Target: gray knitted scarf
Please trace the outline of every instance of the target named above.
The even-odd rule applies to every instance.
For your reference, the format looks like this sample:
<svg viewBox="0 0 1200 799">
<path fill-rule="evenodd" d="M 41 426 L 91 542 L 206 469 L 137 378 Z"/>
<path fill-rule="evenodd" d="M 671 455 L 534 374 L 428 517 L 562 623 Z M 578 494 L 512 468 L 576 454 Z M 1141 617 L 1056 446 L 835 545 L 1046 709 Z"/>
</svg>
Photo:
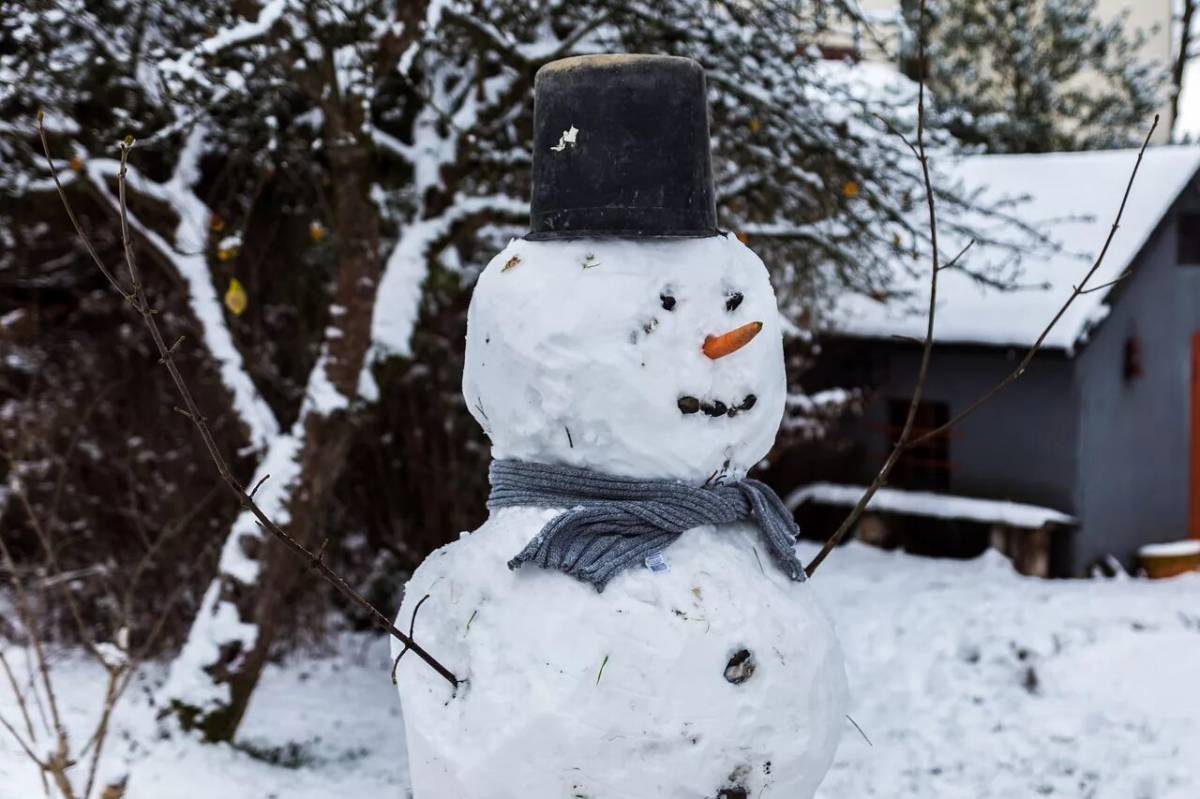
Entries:
<svg viewBox="0 0 1200 799">
<path fill-rule="evenodd" d="M 805 572 L 792 547 L 799 533 L 792 515 L 771 487 L 753 479 L 694 487 L 679 482 L 618 477 L 573 467 L 500 459 L 491 463 L 489 509 L 522 506 L 568 509 L 547 523 L 533 540 L 507 564 L 513 570 L 528 562 L 547 569 L 555 569 L 591 584 L 600 592 L 616 574 L 661 552 L 687 530 L 702 525 L 721 525 L 748 519 L 756 523 L 775 562 L 792 580 L 805 581 Z"/>
</svg>

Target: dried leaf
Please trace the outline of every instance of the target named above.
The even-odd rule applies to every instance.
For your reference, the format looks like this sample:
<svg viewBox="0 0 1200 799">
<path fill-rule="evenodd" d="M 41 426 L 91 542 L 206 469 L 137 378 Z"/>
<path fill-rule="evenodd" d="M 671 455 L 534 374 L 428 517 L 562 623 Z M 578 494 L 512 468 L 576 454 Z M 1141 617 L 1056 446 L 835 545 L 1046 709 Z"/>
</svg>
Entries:
<svg viewBox="0 0 1200 799">
<path fill-rule="evenodd" d="M 231 278 L 226 292 L 224 296 L 224 304 L 229 311 L 236 316 L 240 316 L 245 311 L 248 301 L 247 295 L 241 283 L 235 278 Z"/>
<path fill-rule="evenodd" d="M 502 268 L 501 271 L 504 272 L 508 271 L 521 263 L 521 259 L 519 255 L 514 255 L 509 259 Z"/>
</svg>

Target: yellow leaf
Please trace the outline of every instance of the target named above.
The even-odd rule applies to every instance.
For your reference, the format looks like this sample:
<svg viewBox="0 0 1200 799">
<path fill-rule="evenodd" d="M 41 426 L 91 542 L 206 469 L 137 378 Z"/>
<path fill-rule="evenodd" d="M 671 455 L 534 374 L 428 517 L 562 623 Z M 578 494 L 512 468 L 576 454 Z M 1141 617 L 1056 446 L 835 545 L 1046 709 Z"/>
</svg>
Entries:
<svg viewBox="0 0 1200 799">
<path fill-rule="evenodd" d="M 68 163 L 71 170 L 78 173 L 82 171 L 84 164 L 82 159 L 78 156 L 73 156 Z"/>
<path fill-rule="evenodd" d="M 756 118 L 751 118 L 748 122 L 748 126 L 753 133 L 757 133 L 761 129 L 762 125 L 761 121 Z"/>
<path fill-rule="evenodd" d="M 847 199 L 855 199 L 859 194 L 859 185 L 854 181 L 847 181 L 843 184 L 842 191 L 843 196 Z"/>
<path fill-rule="evenodd" d="M 236 316 L 240 316 L 246 309 L 248 300 L 247 295 L 241 283 L 235 278 L 231 278 L 226 292 L 224 296 L 224 304 L 229 311 Z"/>
<path fill-rule="evenodd" d="M 213 214 L 210 219 L 210 228 L 215 232 L 221 232 L 225 227 L 225 222 L 222 217 L 216 214 Z"/>
<path fill-rule="evenodd" d="M 327 230 L 321 222 L 317 220 L 313 220 L 309 226 L 309 234 L 310 238 L 314 243 L 319 242 L 326 236 Z"/>
</svg>

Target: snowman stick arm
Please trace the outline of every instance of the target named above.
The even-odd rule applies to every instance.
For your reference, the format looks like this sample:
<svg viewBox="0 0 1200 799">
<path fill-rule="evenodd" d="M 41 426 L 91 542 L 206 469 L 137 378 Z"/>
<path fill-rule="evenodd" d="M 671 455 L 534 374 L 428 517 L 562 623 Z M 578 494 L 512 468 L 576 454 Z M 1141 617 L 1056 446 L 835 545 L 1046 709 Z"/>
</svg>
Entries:
<svg viewBox="0 0 1200 799">
<path fill-rule="evenodd" d="M 292 551 L 302 558 L 340 593 L 368 613 L 377 625 L 399 640 L 454 686 L 460 682 L 454 674 L 407 635 L 397 629 L 387 617 L 324 563 L 322 555 L 311 551 L 268 518 L 234 476 L 175 360 L 175 346 L 167 344 L 156 321 L 157 310 L 150 303 L 140 278 L 129 231 L 126 195 L 126 162 L 136 142 L 129 136 L 120 145 L 120 168 L 117 175 L 123 253 L 130 280 L 128 289 L 105 265 L 78 220 L 54 167 L 40 112 L 37 117 L 38 130 L 49 171 L 71 222 L 92 259 L 111 285 L 136 312 L 149 332 L 160 357 L 184 405 L 183 414 L 192 421 L 222 479 L 238 500 L 242 508 L 249 511 L 261 526 Z"/>
</svg>

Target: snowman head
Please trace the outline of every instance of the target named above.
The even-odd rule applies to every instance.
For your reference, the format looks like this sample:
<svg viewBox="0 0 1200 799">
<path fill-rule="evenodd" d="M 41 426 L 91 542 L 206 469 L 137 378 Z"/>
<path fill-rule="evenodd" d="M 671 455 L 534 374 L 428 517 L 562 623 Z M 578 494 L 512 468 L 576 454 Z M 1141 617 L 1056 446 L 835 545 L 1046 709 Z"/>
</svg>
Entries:
<svg viewBox="0 0 1200 799">
<path fill-rule="evenodd" d="M 680 480 L 698 485 L 716 476 L 738 478 L 769 452 L 784 410 L 785 380 L 780 323 L 774 294 L 762 261 L 730 234 L 702 238 L 623 240 L 514 241 L 480 274 L 469 312 L 463 391 L 469 409 L 491 439 L 494 457 L 572 465 L 624 476 Z"/>
</svg>

